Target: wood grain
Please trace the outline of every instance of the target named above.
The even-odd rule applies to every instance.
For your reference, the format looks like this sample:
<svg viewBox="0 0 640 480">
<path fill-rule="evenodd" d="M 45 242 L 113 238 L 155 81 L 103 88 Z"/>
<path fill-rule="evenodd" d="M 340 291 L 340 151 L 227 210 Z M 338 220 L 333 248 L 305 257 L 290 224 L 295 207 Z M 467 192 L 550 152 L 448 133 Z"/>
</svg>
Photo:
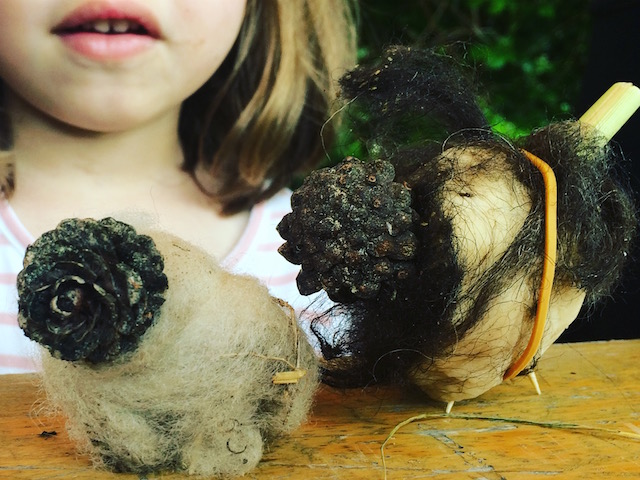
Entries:
<svg viewBox="0 0 640 480">
<path fill-rule="evenodd" d="M 640 479 L 640 440 L 601 431 L 575 430 L 517 423 L 503 420 L 482 420 L 440 416 L 416 420 L 404 426 L 390 439 L 385 448 L 386 472 L 389 480 L 418 479 L 462 480 Z M 506 382 L 476 399 L 455 404 L 452 414 L 508 418 L 537 422 L 560 422 L 640 434 L 640 340 L 553 345 L 539 363 L 537 372 L 543 394 L 538 397 L 527 379 L 522 377 Z M 417 391 L 387 388 L 372 388 L 344 391 L 324 387 L 318 392 L 313 413 L 307 423 L 290 436 L 269 447 L 259 467 L 244 478 L 253 479 L 332 479 L 375 480 L 384 478 L 380 447 L 396 425 L 416 415 L 443 414 L 444 405 L 427 400 Z M 0 479 L 165 479 L 170 480 L 187 478 L 179 473 L 141 476 L 94 471 L 87 458 L 78 456 L 65 432 L 63 418 L 48 416 L 42 411 L 36 376 L 30 375 L 0 375 Z M 43 437 L 42 432 L 57 432 Z"/>
</svg>

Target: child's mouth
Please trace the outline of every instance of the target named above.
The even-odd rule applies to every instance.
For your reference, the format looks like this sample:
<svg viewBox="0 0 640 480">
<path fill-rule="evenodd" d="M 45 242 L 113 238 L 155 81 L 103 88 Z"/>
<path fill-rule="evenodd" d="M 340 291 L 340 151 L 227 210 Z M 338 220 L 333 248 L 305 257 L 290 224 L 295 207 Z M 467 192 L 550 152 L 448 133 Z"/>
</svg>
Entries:
<svg viewBox="0 0 640 480">
<path fill-rule="evenodd" d="M 68 35 L 76 33 L 120 34 L 125 34 L 146 35 L 151 36 L 145 27 L 135 21 L 126 19 L 100 19 L 94 21 L 88 22 L 75 26 L 67 28 L 59 28 L 54 30 L 54 33 L 61 35 Z"/>
<path fill-rule="evenodd" d="M 121 3 L 97 1 L 83 5 L 71 12 L 57 25 L 50 32 L 60 38 L 65 46 L 75 53 L 95 61 L 118 61 L 133 57 L 146 51 L 157 41 L 161 39 L 160 28 L 153 14 L 144 7 L 132 2 Z"/>
<path fill-rule="evenodd" d="M 139 23 L 125 19 L 100 19 L 94 21 L 84 22 L 74 26 L 55 29 L 53 33 L 58 36 L 64 45 L 73 52 L 93 61 L 104 62 L 122 61 L 134 57 L 147 51 L 156 42 L 157 38 L 149 32 L 149 30 Z"/>
</svg>

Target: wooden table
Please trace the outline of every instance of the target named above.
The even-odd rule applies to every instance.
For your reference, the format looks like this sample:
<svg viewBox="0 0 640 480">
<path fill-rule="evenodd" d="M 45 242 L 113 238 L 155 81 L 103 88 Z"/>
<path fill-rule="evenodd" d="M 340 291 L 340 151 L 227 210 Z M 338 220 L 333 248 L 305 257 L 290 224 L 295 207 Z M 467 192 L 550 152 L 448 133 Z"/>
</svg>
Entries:
<svg viewBox="0 0 640 480">
<path fill-rule="evenodd" d="M 478 399 L 457 403 L 450 417 L 443 416 L 443 405 L 428 401 L 417 392 L 397 389 L 373 388 L 343 392 L 324 387 L 319 391 L 312 417 L 294 435 L 280 441 L 265 453 L 262 464 L 244 478 L 383 480 L 385 473 L 381 459 L 381 445 L 399 423 L 418 415 L 438 415 L 414 420 L 401 427 L 387 443 L 384 452 L 388 479 L 514 480 L 585 479 L 640 479 L 640 340 L 596 343 L 553 345 L 539 364 L 538 374 L 543 395 L 537 397 L 527 378 L 518 378 L 495 388 Z M 186 476 L 175 474 L 139 476 L 94 471 L 86 458 L 78 457 L 64 430 L 63 418 L 41 416 L 35 408 L 39 399 L 34 376 L 26 375 L 0 375 L 0 479 L 180 479 Z M 549 422 L 580 424 L 594 429 L 551 428 Z M 622 436 L 612 431 L 629 432 L 631 437 Z M 531 424 L 516 422 L 505 418 L 535 422 Z M 53 436 L 39 435 L 45 431 L 58 433 Z M 472 419 L 473 416 L 496 417 L 491 419 Z"/>
</svg>

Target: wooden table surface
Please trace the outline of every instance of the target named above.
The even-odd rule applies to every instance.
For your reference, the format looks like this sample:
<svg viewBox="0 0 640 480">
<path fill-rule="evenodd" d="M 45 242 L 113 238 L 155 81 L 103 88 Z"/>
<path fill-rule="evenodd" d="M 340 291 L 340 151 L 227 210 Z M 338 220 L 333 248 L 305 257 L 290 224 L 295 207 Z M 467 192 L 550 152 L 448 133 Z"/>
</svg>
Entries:
<svg viewBox="0 0 640 480">
<path fill-rule="evenodd" d="M 259 467 L 243 478 L 383 480 L 418 479 L 484 480 L 615 479 L 640 479 L 640 340 L 553 345 L 538 364 L 538 376 L 543 395 L 537 396 L 527 378 L 516 378 L 475 399 L 455 404 L 451 417 L 444 416 L 444 405 L 427 400 L 417 392 L 385 388 L 372 388 L 344 392 L 324 387 L 319 391 L 313 412 L 308 422 L 290 437 L 280 440 L 266 452 Z M 37 410 L 39 399 L 35 375 L 0 375 L 0 479 L 181 479 L 187 477 L 180 474 L 163 474 L 142 476 L 93 471 L 86 458 L 77 456 L 65 432 L 63 418 L 42 416 Z M 399 429 L 388 441 L 384 450 L 386 470 L 381 461 L 381 446 L 399 423 L 421 415 Z M 578 424 L 585 429 L 568 428 L 567 424 Z M 41 436 L 45 432 L 58 432 L 53 436 Z"/>
</svg>

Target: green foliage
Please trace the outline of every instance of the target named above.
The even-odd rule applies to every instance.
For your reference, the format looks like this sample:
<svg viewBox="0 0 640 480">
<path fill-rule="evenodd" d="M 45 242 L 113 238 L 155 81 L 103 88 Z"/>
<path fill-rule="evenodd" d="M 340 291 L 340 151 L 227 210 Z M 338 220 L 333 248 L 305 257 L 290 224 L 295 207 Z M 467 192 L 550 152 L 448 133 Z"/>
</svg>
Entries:
<svg viewBox="0 0 640 480">
<path fill-rule="evenodd" d="M 506 0 L 411 0 L 400 2 L 391 2 L 387 0 L 361 0 L 360 52 L 362 61 L 375 57 L 387 44 L 398 43 L 427 47 L 458 43 L 463 59 L 475 68 L 480 84 L 480 92 L 484 92 L 483 107 L 490 121 L 496 130 L 509 136 L 519 136 L 551 121 L 581 115 L 572 108 L 578 96 L 586 59 L 590 26 L 588 0 L 537 0 L 533 2 Z"/>
</svg>

